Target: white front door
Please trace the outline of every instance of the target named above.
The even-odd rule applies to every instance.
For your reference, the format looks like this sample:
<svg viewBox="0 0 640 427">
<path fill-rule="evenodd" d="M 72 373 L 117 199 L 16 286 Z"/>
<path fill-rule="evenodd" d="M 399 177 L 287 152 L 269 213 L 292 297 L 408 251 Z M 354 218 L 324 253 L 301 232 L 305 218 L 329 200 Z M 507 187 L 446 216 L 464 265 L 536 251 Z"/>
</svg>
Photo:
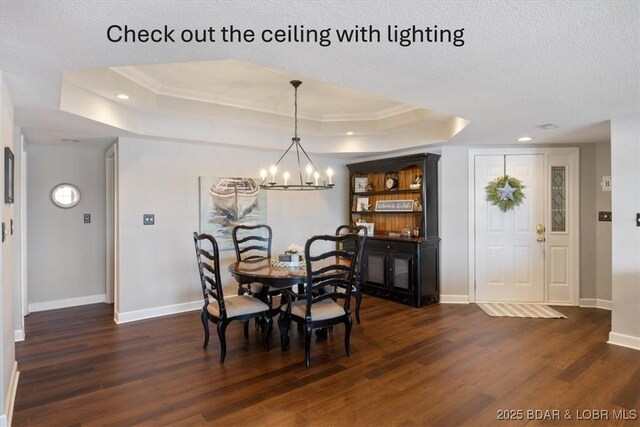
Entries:
<svg viewBox="0 0 640 427">
<path fill-rule="evenodd" d="M 505 301 L 520 302 L 543 302 L 545 298 L 545 243 L 536 241 L 538 237 L 537 226 L 545 227 L 544 155 L 540 154 L 517 155 L 475 155 L 475 257 L 476 301 L 495 302 Z M 504 175 L 506 170 L 507 175 L 520 179 L 525 187 L 523 191 L 526 197 L 523 203 L 514 209 L 505 213 L 487 201 L 485 187 L 492 179 Z"/>
</svg>

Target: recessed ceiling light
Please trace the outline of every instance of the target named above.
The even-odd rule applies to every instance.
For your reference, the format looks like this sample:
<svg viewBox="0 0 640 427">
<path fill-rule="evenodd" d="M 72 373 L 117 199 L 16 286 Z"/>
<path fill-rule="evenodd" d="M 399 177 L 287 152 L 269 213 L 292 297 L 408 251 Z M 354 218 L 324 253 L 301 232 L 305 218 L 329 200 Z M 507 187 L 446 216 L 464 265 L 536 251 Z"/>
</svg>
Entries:
<svg viewBox="0 0 640 427">
<path fill-rule="evenodd" d="M 353 131 L 350 131 L 346 132 L 346 135 L 354 135 L 354 132 Z"/>
<path fill-rule="evenodd" d="M 522 142 L 527 142 L 533 140 L 533 138 L 531 137 L 521 137 L 517 139 L 517 141 Z"/>
<path fill-rule="evenodd" d="M 128 100 L 129 99 L 129 95 L 125 94 L 121 94 L 123 93 L 117 95 L 117 98 L 124 100 Z"/>
<path fill-rule="evenodd" d="M 559 126 L 552 123 L 547 123 L 543 124 L 540 124 L 535 126 L 541 129 L 547 130 L 558 129 L 559 127 Z"/>
</svg>

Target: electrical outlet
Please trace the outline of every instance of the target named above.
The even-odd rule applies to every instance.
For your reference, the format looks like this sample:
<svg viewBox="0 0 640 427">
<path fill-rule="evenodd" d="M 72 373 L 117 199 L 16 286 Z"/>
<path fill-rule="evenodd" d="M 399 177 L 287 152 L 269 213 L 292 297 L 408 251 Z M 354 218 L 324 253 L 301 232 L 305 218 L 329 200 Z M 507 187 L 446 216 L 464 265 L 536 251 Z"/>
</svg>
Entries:
<svg viewBox="0 0 640 427">
<path fill-rule="evenodd" d="M 599 211 L 598 216 L 598 220 L 602 222 L 611 222 L 612 220 L 612 215 L 610 211 Z"/>
<path fill-rule="evenodd" d="M 91 214 L 84 214 L 84 223 L 91 223 Z"/>
<path fill-rule="evenodd" d="M 143 214 L 143 225 L 154 225 L 155 223 L 155 215 L 153 214 Z"/>
</svg>

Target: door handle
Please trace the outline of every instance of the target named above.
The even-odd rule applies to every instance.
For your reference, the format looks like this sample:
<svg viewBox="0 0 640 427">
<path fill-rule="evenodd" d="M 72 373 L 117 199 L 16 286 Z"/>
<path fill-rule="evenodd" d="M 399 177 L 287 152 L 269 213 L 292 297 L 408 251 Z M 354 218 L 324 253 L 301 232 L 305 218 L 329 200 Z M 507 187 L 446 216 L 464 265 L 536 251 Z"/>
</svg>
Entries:
<svg viewBox="0 0 640 427">
<path fill-rule="evenodd" d="M 545 242 L 545 237 L 541 235 L 539 235 L 536 240 L 537 240 L 538 243 L 542 243 Z"/>
<path fill-rule="evenodd" d="M 545 232 L 545 228 L 543 224 L 537 224 L 536 227 L 536 231 L 539 235 L 544 233 Z"/>
</svg>

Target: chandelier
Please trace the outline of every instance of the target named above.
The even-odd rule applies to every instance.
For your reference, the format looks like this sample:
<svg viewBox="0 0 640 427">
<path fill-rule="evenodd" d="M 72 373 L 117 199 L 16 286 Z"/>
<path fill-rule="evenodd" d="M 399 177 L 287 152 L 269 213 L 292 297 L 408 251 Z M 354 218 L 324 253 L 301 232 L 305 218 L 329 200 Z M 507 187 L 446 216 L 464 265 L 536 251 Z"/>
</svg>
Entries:
<svg viewBox="0 0 640 427">
<path fill-rule="evenodd" d="M 289 190 L 296 191 L 332 189 L 335 186 L 332 182 L 333 171 L 330 167 L 326 170 L 327 182 L 302 146 L 297 133 L 298 129 L 298 122 L 297 91 L 302 82 L 298 80 L 293 80 L 289 83 L 294 87 L 294 136 L 290 145 L 275 164 L 268 169 L 262 169 L 260 173 L 262 180 L 260 187 L 266 190 Z M 295 152 L 297 163 L 297 172 L 294 177 L 287 170 L 282 174 L 283 182 L 278 184 L 278 168 L 281 162 L 292 149 L 295 148 Z M 301 161 L 301 152 L 307 162 L 307 165 L 303 172 Z M 299 183 L 296 183 L 296 178 L 299 178 Z M 288 180 L 292 177 L 292 183 Z"/>
</svg>

